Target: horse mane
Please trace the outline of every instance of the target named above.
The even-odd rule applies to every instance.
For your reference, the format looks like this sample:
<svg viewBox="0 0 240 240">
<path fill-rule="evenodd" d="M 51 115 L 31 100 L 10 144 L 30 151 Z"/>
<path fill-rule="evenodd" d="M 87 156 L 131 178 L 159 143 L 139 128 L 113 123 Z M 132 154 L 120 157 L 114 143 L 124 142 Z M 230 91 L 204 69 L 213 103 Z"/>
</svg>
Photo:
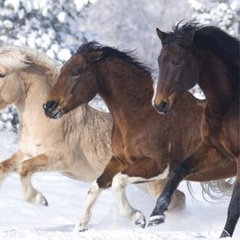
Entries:
<svg viewBox="0 0 240 240">
<path fill-rule="evenodd" d="M 93 41 L 89 42 L 88 42 L 81 45 L 78 50 L 77 53 L 81 54 L 82 53 L 89 53 L 97 51 L 101 51 L 102 53 L 100 59 L 97 60 L 100 61 L 101 61 L 114 58 L 117 58 L 132 65 L 141 70 L 149 74 L 151 74 L 151 69 L 139 61 L 137 59 L 134 55 L 134 51 L 120 51 L 116 48 L 102 45 L 97 42 Z"/>
<path fill-rule="evenodd" d="M 5 46 L 0 48 L 0 65 L 2 65 L 8 68 L 16 69 L 18 70 L 23 69 L 28 67 L 34 63 L 44 66 L 48 67 L 46 68 L 54 69 L 58 66 L 60 69 L 60 64 L 56 61 L 47 56 L 47 55 L 36 50 L 31 49 L 26 47 L 14 46 Z"/>
<path fill-rule="evenodd" d="M 227 33 L 219 28 L 215 26 L 202 26 L 198 23 L 194 21 L 190 21 L 180 27 L 181 21 L 173 28 L 173 32 L 168 33 L 168 35 L 164 41 L 163 45 L 169 43 L 167 42 L 176 41 L 184 47 L 192 47 L 192 44 L 198 48 L 207 49 L 212 51 L 223 59 L 227 64 L 231 63 L 232 65 L 236 65 L 235 67 L 239 68 L 239 54 L 240 48 L 239 50 L 240 43 L 238 39 L 231 36 Z M 193 35 L 193 40 L 192 38 Z"/>
</svg>

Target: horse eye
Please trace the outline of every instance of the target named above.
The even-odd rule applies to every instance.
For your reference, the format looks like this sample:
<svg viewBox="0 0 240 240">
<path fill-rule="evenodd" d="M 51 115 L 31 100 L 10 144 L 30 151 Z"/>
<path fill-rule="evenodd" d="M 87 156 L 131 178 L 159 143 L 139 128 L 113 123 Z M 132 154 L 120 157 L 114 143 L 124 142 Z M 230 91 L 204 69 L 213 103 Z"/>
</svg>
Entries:
<svg viewBox="0 0 240 240">
<path fill-rule="evenodd" d="M 79 67 L 81 68 L 75 68 L 70 71 L 70 75 L 73 77 L 76 77 L 88 70 L 88 66 L 86 65 L 84 66 Z"/>
<path fill-rule="evenodd" d="M 74 77 L 78 77 L 76 76 L 80 75 L 80 70 L 78 69 L 73 69 L 70 73 L 71 76 Z"/>
<path fill-rule="evenodd" d="M 177 67 L 181 65 L 181 60 L 180 59 L 176 59 L 172 61 L 172 65 Z"/>
<path fill-rule="evenodd" d="M 5 74 L 1 74 L 0 72 L 0 78 L 4 78 L 6 75 Z"/>
</svg>

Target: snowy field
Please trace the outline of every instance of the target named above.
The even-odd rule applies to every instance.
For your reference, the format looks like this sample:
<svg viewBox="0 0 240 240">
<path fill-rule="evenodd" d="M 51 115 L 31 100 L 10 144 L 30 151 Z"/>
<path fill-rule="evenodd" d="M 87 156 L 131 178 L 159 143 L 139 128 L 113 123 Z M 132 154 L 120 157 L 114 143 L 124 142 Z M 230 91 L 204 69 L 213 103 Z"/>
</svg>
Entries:
<svg viewBox="0 0 240 240">
<path fill-rule="evenodd" d="M 0 240 L 76 240 L 84 239 L 115 240 L 131 239 L 132 240 L 150 240 L 161 239 L 165 240 L 182 239 L 218 239 L 225 221 L 229 199 L 228 197 L 211 203 L 206 202 L 202 197 L 199 184 L 193 184 L 194 198 L 188 193 L 185 181 L 179 187 L 186 193 L 187 199 L 186 209 L 180 212 L 169 213 L 165 224 L 151 228 L 141 229 L 119 216 L 116 202 L 111 189 L 104 192 L 94 208 L 88 231 L 81 233 L 73 232 L 74 225 L 79 214 L 90 184 L 72 180 L 55 173 L 42 173 L 34 175 L 33 180 L 34 186 L 44 194 L 49 203 L 49 207 L 39 207 L 31 205 L 21 200 L 21 196 L 18 176 L 15 174 L 11 175 L 3 184 L 0 191 Z M 143 212 L 148 219 L 155 204 L 153 199 L 133 186 L 128 186 L 127 193 L 131 204 Z M 16 148 L 16 143 L 14 143 L 14 136 L 9 133 L 0 132 L 0 156 L 1 160 L 7 158 Z M 240 239 L 240 226 L 238 222 L 233 239 Z"/>
</svg>

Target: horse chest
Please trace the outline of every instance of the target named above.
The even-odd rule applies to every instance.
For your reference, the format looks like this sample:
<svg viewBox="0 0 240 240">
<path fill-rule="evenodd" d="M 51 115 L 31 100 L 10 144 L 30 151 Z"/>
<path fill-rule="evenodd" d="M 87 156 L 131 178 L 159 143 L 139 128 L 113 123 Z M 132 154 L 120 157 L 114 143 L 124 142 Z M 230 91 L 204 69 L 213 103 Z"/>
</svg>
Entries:
<svg viewBox="0 0 240 240">
<path fill-rule="evenodd" d="M 129 164 L 130 164 L 136 160 L 136 159 L 141 158 L 146 155 L 148 155 L 148 149 L 146 146 L 146 140 L 144 136 L 140 134 L 136 135 L 126 134 L 125 135 L 121 134 L 115 134 L 117 135 L 113 135 L 112 146 L 113 154 L 118 158 L 123 159 Z"/>
<path fill-rule="evenodd" d="M 46 138 L 43 139 L 38 137 L 38 135 L 33 133 L 31 129 L 26 126 L 27 125 L 22 124 L 20 130 L 20 137 L 19 135 L 20 143 L 20 149 L 24 152 L 32 156 L 35 156 L 42 153 L 42 152 L 46 151 L 46 143 L 45 145 Z"/>
</svg>

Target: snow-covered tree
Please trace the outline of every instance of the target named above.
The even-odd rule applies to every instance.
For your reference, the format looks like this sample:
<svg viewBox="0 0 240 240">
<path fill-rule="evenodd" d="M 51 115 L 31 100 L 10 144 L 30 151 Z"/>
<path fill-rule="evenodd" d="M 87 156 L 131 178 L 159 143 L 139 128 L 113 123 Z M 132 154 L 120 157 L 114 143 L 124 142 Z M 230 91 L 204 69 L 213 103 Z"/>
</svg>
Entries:
<svg viewBox="0 0 240 240">
<path fill-rule="evenodd" d="M 89 32 L 76 30 L 76 22 L 80 22 L 81 18 L 86 17 L 88 10 L 95 1 L 96 0 L 13 0 L 0 0 L 0 46 L 12 44 L 22 46 L 27 46 L 33 49 L 41 50 L 51 57 L 62 62 L 68 59 L 71 55 L 79 46 L 82 43 L 89 40 L 93 40 L 95 36 Z M 18 117 L 16 112 L 13 107 L 4 109 L 0 113 L 0 130 L 15 127 L 18 122 Z"/>
<path fill-rule="evenodd" d="M 90 33 L 86 32 L 81 32 L 77 29 L 73 29 L 75 22 L 84 17 L 93 0 L 31 0 L 33 1 L 25 0 L 1 0 L 0 5 L 1 9 L 0 14 L 0 44 L 2 45 L 7 44 L 26 45 L 34 49 L 39 49 L 44 51 L 51 57 L 59 60 L 64 61 L 70 57 L 71 51 L 75 51 L 76 43 L 78 47 L 80 43 L 85 41 L 92 37 Z"/>
<path fill-rule="evenodd" d="M 194 11 L 193 17 L 197 20 L 202 24 L 211 24 L 217 26 L 226 31 L 230 34 L 239 37 L 240 33 L 240 1 L 238 0 L 215 0 L 207 1 L 207 2 L 203 0 L 187 0 Z"/>
</svg>

